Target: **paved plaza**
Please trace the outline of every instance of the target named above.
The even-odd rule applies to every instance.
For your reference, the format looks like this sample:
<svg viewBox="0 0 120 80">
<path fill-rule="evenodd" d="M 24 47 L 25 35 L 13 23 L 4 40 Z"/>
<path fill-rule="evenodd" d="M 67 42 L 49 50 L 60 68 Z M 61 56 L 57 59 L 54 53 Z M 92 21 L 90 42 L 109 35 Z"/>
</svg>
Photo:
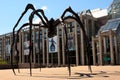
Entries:
<svg viewBox="0 0 120 80">
<path fill-rule="evenodd" d="M 38 68 L 36 69 L 32 69 L 33 73 L 33 74 L 31 77 L 29 74 L 29 69 L 20 69 L 20 73 L 19 74 L 18 72 L 16 76 L 11 72 L 13 71 L 9 69 L 7 70 L 0 70 L 0 80 L 120 80 L 120 66 L 92 66 L 93 73 L 90 75 L 89 76 L 90 72 L 88 71 L 88 67 L 86 66 L 76 66 L 78 67 L 74 67 L 70 68 L 72 69 L 72 74 L 69 78 L 67 67 L 63 67 L 51 68 L 42 68 L 40 73 L 40 69 Z M 85 75 L 81 75 L 81 73 L 83 74 L 87 74 Z M 17 72 L 17 68 L 16 71 Z"/>
</svg>

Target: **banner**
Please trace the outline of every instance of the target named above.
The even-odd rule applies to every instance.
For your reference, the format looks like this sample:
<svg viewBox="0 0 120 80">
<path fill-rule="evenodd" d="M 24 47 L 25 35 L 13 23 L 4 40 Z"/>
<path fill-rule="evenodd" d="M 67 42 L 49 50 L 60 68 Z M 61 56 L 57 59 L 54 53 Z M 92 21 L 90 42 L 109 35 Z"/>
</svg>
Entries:
<svg viewBox="0 0 120 80">
<path fill-rule="evenodd" d="M 9 56 L 10 54 L 10 49 L 11 49 L 9 44 L 6 45 L 6 49 L 5 52 L 6 50 L 6 55 Z"/>
<path fill-rule="evenodd" d="M 50 38 L 49 39 L 49 53 L 53 53 L 57 52 L 57 36 Z"/>
<path fill-rule="evenodd" d="M 27 41 L 25 42 L 24 43 L 24 55 L 29 55 L 29 47 L 30 43 L 31 42 Z"/>
<path fill-rule="evenodd" d="M 37 41 L 35 44 L 35 49 L 37 54 L 39 51 L 39 46 L 37 45 L 39 45 Z M 43 46 L 41 39 L 40 41 L 40 52 L 42 52 L 42 44 Z"/>
<path fill-rule="evenodd" d="M 74 33 L 69 33 L 68 36 L 68 49 L 71 51 L 75 50 L 75 38 Z"/>
</svg>

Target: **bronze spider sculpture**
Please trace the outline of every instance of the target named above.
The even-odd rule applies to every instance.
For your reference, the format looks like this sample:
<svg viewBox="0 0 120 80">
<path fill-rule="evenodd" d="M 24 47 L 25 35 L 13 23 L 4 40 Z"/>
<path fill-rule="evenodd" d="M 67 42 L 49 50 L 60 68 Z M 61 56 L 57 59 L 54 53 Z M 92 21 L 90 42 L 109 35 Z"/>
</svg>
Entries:
<svg viewBox="0 0 120 80">
<path fill-rule="evenodd" d="M 13 52 L 15 48 L 16 53 L 17 51 L 16 57 L 16 61 L 18 68 L 18 73 L 19 71 L 19 65 L 18 67 L 19 59 L 19 52 L 17 47 L 17 43 L 19 40 L 19 33 L 23 27 L 28 26 L 29 26 L 29 34 L 30 38 L 29 39 L 30 43 L 29 48 L 29 60 L 30 70 L 30 74 L 32 77 L 32 72 L 31 57 L 33 53 L 33 50 L 32 45 L 33 47 L 32 38 L 32 26 L 39 26 L 39 29 L 40 30 L 40 26 L 41 27 L 48 28 L 48 37 L 53 37 L 55 34 L 57 25 L 60 24 L 64 25 L 64 30 L 66 37 L 65 52 L 67 55 L 67 61 L 69 73 L 69 77 L 71 74 L 71 69 L 70 56 L 67 43 L 68 39 L 67 33 L 66 29 L 65 20 L 69 19 L 73 19 L 78 23 L 81 28 L 82 29 L 85 42 L 85 53 L 87 60 L 88 64 L 88 68 L 89 68 L 91 73 L 92 73 L 90 61 L 90 53 L 89 55 L 90 49 L 90 45 L 89 40 L 85 32 L 84 26 L 81 21 L 77 13 L 74 12 L 70 7 L 65 10 L 60 18 L 61 19 L 54 20 L 52 17 L 49 21 L 45 15 L 43 10 L 42 9 L 38 9 L 36 10 L 32 4 L 28 4 L 25 9 L 25 10 L 20 17 L 15 25 L 13 29 L 13 41 L 11 47 L 11 66 L 14 74 L 16 75 L 14 68 L 13 61 L 13 53 L 15 52 Z M 17 33 L 15 34 L 15 30 L 17 27 L 19 23 L 23 17 L 30 8 L 32 11 L 32 12 L 29 17 L 29 22 L 24 24 L 16 31 Z M 41 23 L 37 24 L 33 24 L 33 21 L 34 15 L 38 16 L 40 19 L 42 23 L 41 25 Z M 38 40 L 39 55 L 40 59 L 39 57 L 40 70 L 41 68 L 41 62 L 40 57 L 41 59 L 40 52 L 40 36 L 39 37 Z M 69 12 L 73 15 L 69 16 L 65 16 L 65 14 L 68 12 Z M 40 35 L 40 31 L 39 31 L 39 34 Z"/>
</svg>

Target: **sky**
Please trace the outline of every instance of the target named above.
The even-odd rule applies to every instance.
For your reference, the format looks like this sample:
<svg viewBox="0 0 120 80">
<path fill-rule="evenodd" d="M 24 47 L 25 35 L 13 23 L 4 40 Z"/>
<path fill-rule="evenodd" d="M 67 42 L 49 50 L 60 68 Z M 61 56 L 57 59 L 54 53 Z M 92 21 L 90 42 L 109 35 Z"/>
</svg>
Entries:
<svg viewBox="0 0 120 80">
<path fill-rule="evenodd" d="M 64 10 L 70 6 L 71 6 L 71 7 L 75 12 L 79 12 L 84 10 L 91 9 L 91 10 L 94 9 L 99 8 L 104 9 L 109 7 L 113 0 L 8 0 L 10 1 L 6 0 L 0 0 L 0 35 L 5 34 L 11 32 L 12 32 L 14 26 L 21 15 L 21 14 L 24 10 L 27 4 L 33 4 L 36 9 L 43 9 L 45 13 L 45 14 L 48 18 L 48 19 L 52 18 L 56 19 L 54 18 L 59 18 L 62 14 Z M 29 19 L 29 16 L 32 11 L 30 9 L 23 18 L 18 27 L 19 28 L 22 24 L 26 23 Z"/>
</svg>

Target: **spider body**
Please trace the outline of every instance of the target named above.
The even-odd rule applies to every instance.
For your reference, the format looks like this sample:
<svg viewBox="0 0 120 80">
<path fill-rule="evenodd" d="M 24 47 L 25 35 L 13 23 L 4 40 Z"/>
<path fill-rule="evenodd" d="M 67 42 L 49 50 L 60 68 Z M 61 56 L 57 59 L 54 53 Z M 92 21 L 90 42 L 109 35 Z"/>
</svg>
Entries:
<svg viewBox="0 0 120 80">
<path fill-rule="evenodd" d="M 57 30 L 56 27 L 55 23 L 54 25 L 55 21 L 52 17 L 48 23 L 48 37 L 50 38 L 54 36 L 55 36 L 57 31 L 55 30 Z"/>
</svg>

